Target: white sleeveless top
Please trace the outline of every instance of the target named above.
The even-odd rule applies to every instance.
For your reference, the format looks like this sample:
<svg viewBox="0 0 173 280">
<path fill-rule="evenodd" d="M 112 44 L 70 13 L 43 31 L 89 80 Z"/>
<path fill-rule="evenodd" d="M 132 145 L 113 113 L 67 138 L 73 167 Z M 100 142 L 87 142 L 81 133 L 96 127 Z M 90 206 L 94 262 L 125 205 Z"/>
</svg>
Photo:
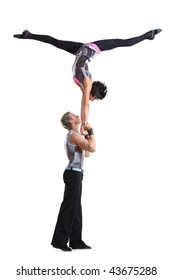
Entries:
<svg viewBox="0 0 173 280">
<path fill-rule="evenodd" d="M 68 166 L 69 167 L 83 168 L 84 156 L 84 150 L 83 150 L 79 147 L 77 145 L 73 144 L 70 143 L 69 138 L 72 133 L 77 133 L 72 130 L 71 129 L 67 135 L 65 142 L 65 147 L 67 156 L 69 161 Z"/>
</svg>

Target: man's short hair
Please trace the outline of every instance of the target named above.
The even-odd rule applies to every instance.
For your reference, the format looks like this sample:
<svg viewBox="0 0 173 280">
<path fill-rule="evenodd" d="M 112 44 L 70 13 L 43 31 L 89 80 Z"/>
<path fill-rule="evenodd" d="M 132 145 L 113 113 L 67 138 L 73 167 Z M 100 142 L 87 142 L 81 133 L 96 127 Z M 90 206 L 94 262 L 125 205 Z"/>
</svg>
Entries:
<svg viewBox="0 0 173 280">
<path fill-rule="evenodd" d="M 72 119 L 70 115 L 71 112 L 66 112 L 66 114 L 65 112 L 61 118 L 61 123 L 64 128 L 68 130 L 72 129 L 71 128 L 71 123 L 69 121 Z"/>
</svg>

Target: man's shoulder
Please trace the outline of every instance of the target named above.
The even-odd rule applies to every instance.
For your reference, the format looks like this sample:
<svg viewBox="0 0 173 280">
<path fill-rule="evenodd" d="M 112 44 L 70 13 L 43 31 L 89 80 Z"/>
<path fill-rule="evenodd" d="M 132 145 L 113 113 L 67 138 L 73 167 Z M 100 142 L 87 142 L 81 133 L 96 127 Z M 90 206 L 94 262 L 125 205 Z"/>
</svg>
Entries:
<svg viewBox="0 0 173 280">
<path fill-rule="evenodd" d="M 71 138 L 76 138 L 77 137 L 78 138 L 82 136 L 80 133 L 72 130 L 70 132 L 69 130 L 68 136 Z"/>
<path fill-rule="evenodd" d="M 72 144 L 76 144 L 78 147 L 79 141 L 80 143 L 83 138 L 84 140 L 84 138 L 79 132 L 73 131 L 69 136 L 69 140 Z"/>
</svg>

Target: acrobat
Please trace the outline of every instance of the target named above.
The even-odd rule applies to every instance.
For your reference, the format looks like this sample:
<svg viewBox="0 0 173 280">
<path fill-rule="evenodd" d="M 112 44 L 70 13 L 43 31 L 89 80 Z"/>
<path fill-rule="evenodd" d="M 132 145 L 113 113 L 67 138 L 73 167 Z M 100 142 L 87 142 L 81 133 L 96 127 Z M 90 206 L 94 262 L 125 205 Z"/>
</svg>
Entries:
<svg viewBox="0 0 173 280">
<path fill-rule="evenodd" d="M 127 47 L 132 46 L 143 41 L 147 39 L 152 40 L 154 39 L 156 34 L 160 33 L 163 30 L 159 29 L 155 29 L 147 32 L 142 35 L 128 39 L 107 39 L 95 41 L 89 43 L 85 43 L 69 41 L 59 40 L 47 35 L 43 35 L 33 34 L 26 30 L 21 34 L 17 34 L 13 37 L 20 39 L 31 39 L 51 44 L 57 48 L 61 49 L 75 55 L 75 60 L 72 68 L 74 81 L 80 88 L 82 92 L 81 109 L 81 132 L 88 121 L 89 113 L 89 100 L 92 101 L 96 99 L 101 100 L 106 96 L 107 92 L 107 87 L 104 82 L 96 81 L 92 81 L 92 76 L 89 71 L 88 64 L 96 55 L 104 51 L 111 50 L 118 47 Z"/>
</svg>

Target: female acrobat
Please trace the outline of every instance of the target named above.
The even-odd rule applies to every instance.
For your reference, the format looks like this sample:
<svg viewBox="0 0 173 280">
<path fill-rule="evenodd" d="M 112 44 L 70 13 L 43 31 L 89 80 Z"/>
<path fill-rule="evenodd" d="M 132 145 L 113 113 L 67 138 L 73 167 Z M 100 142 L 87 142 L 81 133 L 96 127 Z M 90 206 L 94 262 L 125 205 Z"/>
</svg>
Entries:
<svg viewBox="0 0 173 280">
<path fill-rule="evenodd" d="M 159 29 L 155 29 L 149 31 L 142 35 L 128 39 L 107 39 L 95 41 L 89 43 L 85 43 L 69 41 L 59 40 L 47 35 L 43 35 L 33 34 L 26 30 L 21 34 L 17 34 L 13 37 L 20 39 L 31 39 L 40 41 L 46 43 L 48 43 L 58 48 L 66 51 L 74 55 L 75 55 L 75 60 L 72 68 L 74 81 L 80 88 L 82 92 L 81 111 L 81 118 L 82 122 L 81 127 L 81 133 L 83 130 L 83 128 L 88 121 L 89 109 L 89 100 L 93 101 L 93 100 L 97 99 L 101 100 L 106 96 L 107 90 L 107 86 L 103 83 L 99 81 L 92 81 L 92 77 L 89 71 L 88 62 L 92 59 L 98 54 L 103 51 L 110 50 L 119 47 L 127 47 L 132 46 L 146 39 L 153 40 L 156 34 L 160 33 L 163 30 Z"/>
</svg>

